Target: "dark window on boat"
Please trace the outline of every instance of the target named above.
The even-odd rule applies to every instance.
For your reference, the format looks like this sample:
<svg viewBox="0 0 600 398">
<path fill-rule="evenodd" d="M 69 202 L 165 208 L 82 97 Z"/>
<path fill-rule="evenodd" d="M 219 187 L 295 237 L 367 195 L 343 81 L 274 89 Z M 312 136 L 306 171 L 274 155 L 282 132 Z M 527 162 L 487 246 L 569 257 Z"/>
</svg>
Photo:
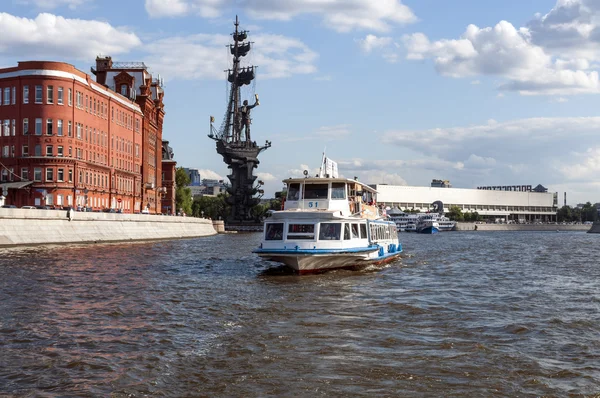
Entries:
<svg viewBox="0 0 600 398">
<path fill-rule="evenodd" d="M 319 236 L 319 240 L 339 240 L 341 235 L 341 223 L 321 223 L 319 229 L 320 227 Z"/>
<path fill-rule="evenodd" d="M 327 199 L 328 184 L 306 184 L 304 191 L 304 199 Z"/>
<path fill-rule="evenodd" d="M 283 223 L 267 223 L 265 229 L 265 240 L 282 240 L 283 238 Z"/>
<path fill-rule="evenodd" d="M 360 230 L 362 240 L 367 238 L 367 228 L 366 224 L 360 224 Z"/>
<path fill-rule="evenodd" d="M 300 192 L 300 184 L 296 183 L 292 184 L 289 184 L 287 196 L 287 200 L 290 201 L 295 201 L 299 200 Z"/>
<path fill-rule="evenodd" d="M 313 240 L 315 236 L 314 233 L 314 224 L 289 224 L 288 229 L 287 239 L 304 240 Z"/>
<path fill-rule="evenodd" d="M 344 240 L 349 240 L 351 239 L 350 230 L 350 224 L 346 223 L 344 225 Z"/>
<path fill-rule="evenodd" d="M 357 223 L 352 223 L 351 226 L 351 231 L 352 239 L 359 239 L 359 228 Z"/>
<path fill-rule="evenodd" d="M 331 199 L 345 199 L 345 183 L 332 183 L 331 195 Z"/>
</svg>

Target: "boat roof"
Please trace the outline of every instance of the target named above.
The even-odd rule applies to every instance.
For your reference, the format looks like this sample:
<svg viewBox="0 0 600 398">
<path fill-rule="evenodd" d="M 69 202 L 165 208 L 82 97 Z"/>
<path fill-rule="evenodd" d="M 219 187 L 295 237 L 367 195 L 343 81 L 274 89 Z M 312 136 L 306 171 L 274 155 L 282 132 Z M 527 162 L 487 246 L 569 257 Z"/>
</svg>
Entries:
<svg viewBox="0 0 600 398">
<path fill-rule="evenodd" d="M 343 178 L 319 177 L 308 177 L 304 178 L 289 178 L 282 181 L 286 184 L 295 183 L 305 184 L 310 183 L 323 183 L 336 182 L 352 184 L 357 184 L 362 187 L 364 191 L 368 191 L 374 193 L 378 193 L 375 189 L 355 179 Z"/>
</svg>

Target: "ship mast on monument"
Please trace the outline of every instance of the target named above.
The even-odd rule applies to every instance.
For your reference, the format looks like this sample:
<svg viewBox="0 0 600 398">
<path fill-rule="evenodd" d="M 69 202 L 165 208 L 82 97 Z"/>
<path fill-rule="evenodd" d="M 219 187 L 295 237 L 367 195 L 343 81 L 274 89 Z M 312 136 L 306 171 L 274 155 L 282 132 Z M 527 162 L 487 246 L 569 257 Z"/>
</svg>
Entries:
<svg viewBox="0 0 600 398">
<path fill-rule="evenodd" d="M 261 188 L 262 182 L 255 183 L 257 177 L 253 175 L 253 171 L 259 164 L 258 155 L 271 146 L 271 142 L 267 140 L 263 146 L 259 146 L 256 142 L 251 140 L 251 133 L 250 129 L 251 121 L 250 114 L 252 109 L 260 104 L 257 93 L 253 104 L 249 104 L 247 100 L 242 101 L 240 88 L 251 83 L 255 78 L 256 66 L 241 67 L 240 60 L 250 52 L 252 43 L 248 41 L 248 31 L 240 31 L 238 19 L 236 15 L 234 34 L 232 34 L 233 42 L 229 46 L 233 61 L 232 68 L 227 70 L 227 79 L 230 84 L 228 106 L 222 123 L 219 129 L 214 128 L 214 119 L 211 115 L 209 138 L 215 140 L 217 152 L 221 155 L 231 171 L 228 177 L 230 182 L 228 202 L 231 206 L 231 212 L 228 221 L 230 223 L 241 223 L 254 221 L 251 209 L 258 204 L 263 192 Z"/>
</svg>

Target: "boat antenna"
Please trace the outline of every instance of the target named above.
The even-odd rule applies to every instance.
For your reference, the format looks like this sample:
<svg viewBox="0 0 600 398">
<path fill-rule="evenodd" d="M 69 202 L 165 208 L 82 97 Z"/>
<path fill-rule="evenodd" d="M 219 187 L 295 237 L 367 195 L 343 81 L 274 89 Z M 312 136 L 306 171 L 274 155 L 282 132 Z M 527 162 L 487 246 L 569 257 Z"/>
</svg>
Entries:
<svg viewBox="0 0 600 398">
<path fill-rule="evenodd" d="M 325 158 L 326 147 L 327 146 L 325 146 L 323 151 L 321 165 L 320 165 L 318 177 L 320 178 L 324 177 L 322 176 L 323 166 L 324 166 L 326 157 Z"/>
</svg>

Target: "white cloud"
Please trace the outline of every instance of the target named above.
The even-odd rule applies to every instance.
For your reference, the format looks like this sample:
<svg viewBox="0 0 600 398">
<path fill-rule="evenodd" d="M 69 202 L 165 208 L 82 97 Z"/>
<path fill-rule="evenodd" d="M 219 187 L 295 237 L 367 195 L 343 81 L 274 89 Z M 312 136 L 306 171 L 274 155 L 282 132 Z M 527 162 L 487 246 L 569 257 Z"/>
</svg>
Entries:
<svg viewBox="0 0 600 398">
<path fill-rule="evenodd" d="M 57 8 L 63 6 L 67 6 L 71 9 L 75 9 L 80 6 L 86 3 L 90 3 L 95 0 L 19 0 L 16 2 L 25 5 L 32 5 L 38 8 L 45 9 L 52 9 Z"/>
<path fill-rule="evenodd" d="M 3 29 L 0 38 L 0 53 L 8 53 L 12 56 L 40 59 L 45 58 L 54 59 L 59 58 L 92 60 L 99 54 L 118 54 L 127 52 L 133 48 L 141 45 L 140 39 L 133 33 L 121 28 L 116 28 L 107 23 L 93 20 L 69 19 L 47 13 L 41 13 L 34 19 L 18 17 L 5 13 L 0 13 L 0 25 Z"/>
<path fill-rule="evenodd" d="M 542 184 L 550 189 L 577 181 L 582 183 L 580 190 L 587 191 L 590 196 L 587 200 L 593 200 L 597 195 L 589 181 L 596 181 L 600 170 L 600 147 L 598 143 L 597 135 L 600 130 L 600 117 L 568 117 L 564 118 L 533 118 L 502 122 L 491 121 L 483 125 L 410 131 L 390 131 L 383 136 L 383 143 L 396 145 L 400 148 L 407 148 L 419 154 L 422 161 L 431 163 L 430 167 L 438 170 L 437 175 L 452 180 L 454 187 L 471 187 L 482 185 Z M 401 163 L 393 166 L 404 175 L 409 175 L 403 170 L 410 165 Z"/>
<path fill-rule="evenodd" d="M 186 14 L 190 11 L 190 7 L 185 0 L 145 0 L 145 7 L 148 14 L 152 17 L 168 17 L 181 16 Z"/>
<path fill-rule="evenodd" d="M 327 126 L 321 126 L 315 134 L 318 138 L 322 138 L 323 140 L 342 139 L 350 134 L 350 125 L 344 124 L 345 125 Z"/>
<path fill-rule="evenodd" d="M 224 177 L 223 177 L 216 172 L 212 170 L 208 169 L 200 169 L 199 172 L 202 179 L 224 180 Z"/>
<path fill-rule="evenodd" d="M 187 36 L 171 37 L 158 40 L 147 46 L 149 61 L 155 70 L 159 70 L 168 79 L 180 78 L 185 80 L 196 79 L 224 79 L 224 70 L 231 67 L 231 63 L 228 45 L 232 38 L 228 35 L 219 35 L 197 34 Z M 252 37 L 254 45 L 250 54 L 243 60 L 259 66 L 258 73 L 261 78 L 283 78 L 298 74 L 308 74 L 315 73 L 317 69 L 315 65 L 318 55 L 302 42 L 296 39 L 278 35 L 260 34 Z"/>
<path fill-rule="evenodd" d="M 304 175 L 304 171 L 308 171 L 308 176 L 313 176 L 319 173 L 319 168 L 313 168 L 311 169 L 308 165 L 304 164 L 300 164 L 299 168 L 293 169 L 288 169 L 285 178 L 291 177 L 292 178 L 299 177 L 303 177 Z"/>
<path fill-rule="evenodd" d="M 370 34 L 363 39 L 356 40 L 359 46 L 365 53 L 369 53 L 375 49 L 379 49 L 387 47 L 392 44 L 392 37 L 378 37 L 374 35 Z"/>
<path fill-rule="evenodd" d="M 290 20 L 297 16 L 305 14 L 314 14 L 322 17 L 324 25 L 339 32 L 346 32 L 356 29 L 367 29 L 375 31 L 389 31 L 392 24 L 403 24 L 415 22 L 417 18 L 411 9 L 398 0 L 359 1 L 335 0 L 247 0 L 241 4 L 244 10 L 253 18 L 260 19 Z M 214 18 L 222 15 L 241 5 L 235 0 L 146 0 L 145 6 L 148 13 L 152 17 L 175 16 L 191 14 L 196 14 L 206 18 Z"/>
<path fill-rule="evenodd" d="M 345 125 L 327 126 L 323 126 L 319 127 L 315 132 L 298 135 L 296 134 L 283 139 L 286 141 L 291 142 L 313 140 L 317 141 L 328 142 L 344 139 L 351 134 L 350 125 L 344 124 Z"/>
<path fill-rule="evenodd" d="M 258 180 L 262 180 L 263 182 L 267 181 L 274 181 L 278 179 L 278 178 L 273 175 L 274 174 L 263 172 L 257 172 L 256 175 L 258 178 Z"/>
<path fill-rule="evenodd" d="M 588 93 L 600 93 L 600 84 L 595 62 L 600 60 L 600 2 L 596 0 L 557 0 L 556 6 L 545 16 L 536 16 L 526 27 L 516 28 L 508 21 L 501 21 L 493 27 L 480 28 L 470 24 L 463 35 L 457 39 L 443 39 L 431 42 L 426 35 L 419 33 L 404 36 L 403 40 L 407 51 L 407 59 L 417 60 L 432 59 L 438 72 L 443 75 L 460 78 L 482 75 L 493 75 L 502 77 L 506 81 L 498 87 L 503 90 L 517 91 L 522 94 L 568 95 Z"/>
</svg>

